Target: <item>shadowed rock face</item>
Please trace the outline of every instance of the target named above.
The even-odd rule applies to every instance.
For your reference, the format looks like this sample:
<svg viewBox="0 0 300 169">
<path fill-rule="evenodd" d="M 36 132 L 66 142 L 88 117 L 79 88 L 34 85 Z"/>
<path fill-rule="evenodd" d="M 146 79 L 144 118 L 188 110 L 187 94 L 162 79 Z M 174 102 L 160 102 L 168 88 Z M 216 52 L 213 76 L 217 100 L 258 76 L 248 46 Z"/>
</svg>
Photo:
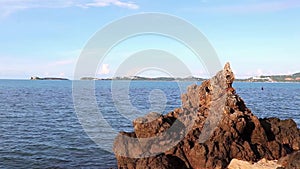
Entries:
<svg viewBox="0 0 300 169">
<path fill-rule="evenodd" d="M 260 119 L 253 115 L 244 102 L 235 92 L 235 89 L 231 87 L 234 80 L 234 75 L 228 62 L 224 68 L 209 80 L 203 82 L 200 86 L 194 85 L 188 87 L 187 93 L 182 95 L 182 107 L 163 115 L 156 113 L 150 113 L 146 116 L 134 120 L 134 133 L 129 133 L 121 132 L 115 140 L 114 146 L 114 150 L 118 163 L 118 168 L 222 168 L 226 168 L 233 158 L 246 161 L 256 162 L 263 158 L 270 160 L 278 159 L 287 155 L 300 149 L 300 131 L 293 120 L 280 120 L 276 118 Z"/>
</svg>

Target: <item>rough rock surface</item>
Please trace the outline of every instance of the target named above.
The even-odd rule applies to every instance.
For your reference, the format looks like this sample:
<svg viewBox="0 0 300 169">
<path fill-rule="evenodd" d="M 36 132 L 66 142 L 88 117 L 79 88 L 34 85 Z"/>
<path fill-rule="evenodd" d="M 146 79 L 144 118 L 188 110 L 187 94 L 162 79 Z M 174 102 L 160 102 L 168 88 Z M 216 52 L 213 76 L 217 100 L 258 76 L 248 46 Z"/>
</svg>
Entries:
<svg viewBox="0 0 300 169">
<path fill-rule="evenodd" d="M 252 163 L 245 161 L 235 159 L 231 160 L 230 165 L 229 163 L 228 169 L 279 169 L 283 167 L 283 166 L 278 164 L 276 160 L 269 161 L 263 158 L 263 159 L 259 161 L 256 163 Z"/>
<path fill-rule="evenodd" d="M 144 117 L 138 118 L 133 122 L 134 128 L 134 133 L 129 133 L 121 132 L 115 140 L 114 146 L 114 150 L 118 163 L 119 168 L 203 168 L 227 168 L 232 159 L 235 159 L 252 162 L 256 162 L 264 158 L 268 160 L 276 160 L 300 149 L 300 131 L 293 120 L 280 120 L 276 118 L 258 119 L 246 106 L 243 100 L 236 94 L 232 84 L 234 80 L 234 75 L 228 62 L 224 68 L 215 76 L 209 80 L 203 82 L 200 86 L 194 85 L 188 87 L 187 93 L 182 95 L 182 107 L 175 110 L 165 115 L 155 113 L 151 113 Z M 294 159 L 300 159 L 298 154 Z"/>
<path fill-rule="evenodd" d="M 296 151 L 298 152 L 294 152 L 280 159 L 279 159 L 278 163 L 284 167 L 286 169 L 299 169 L 300 167 L 300 151 Z"/>
</svg>

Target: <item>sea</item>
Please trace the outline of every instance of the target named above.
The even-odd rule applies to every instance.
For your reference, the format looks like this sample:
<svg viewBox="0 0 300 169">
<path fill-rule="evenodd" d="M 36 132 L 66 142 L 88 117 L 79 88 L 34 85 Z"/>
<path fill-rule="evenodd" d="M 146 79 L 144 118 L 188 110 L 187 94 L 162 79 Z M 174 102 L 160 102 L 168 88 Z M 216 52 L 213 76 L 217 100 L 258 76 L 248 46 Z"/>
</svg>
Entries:
<svg viewBox="0 0 300 169">
<path fill-rule="evenodd" d="M 117 162 L 113 153 L 102 145 L 92 139 L 83 126 L 74 108 L 73 93 L 73 85 L 74 81 L 41 81 L 19 80 L 0 80 L 0 168 L 5 169 L 22 168 L 26 169 L 31 168 L 95 168 L 99 169 L 112 168 L 117 168 Z M 93 81 L 94 87 L 94 92 L 90 94 L 95 96 L 99 111 L 104 119 L 107 123 L 109 128 L 103 128 L 103 130 L 125 131 L 132 132 L 132 120 L 151 111 L 157 111 L 161 113 L 166 113 L 176 108 L 181 106 L 181 102 L 180 95 L 185 92 L 187 87 L 195 82 L 183 82 L 179 84 L 178 82 L 154 81 L 120 81 L 112 83 L 112 81 Z M 261 118 L 268 117 L 277 117 L 283 119 L 293 118 L 300 127 L 300 83 L 261 83 L 235 82 L 234 87 L 236 91 L 242 98 L 255 115 Z M 108 138 L 107 134 L 99 132 L 99 136 L 103 138 Z M 125 110 L 134 110 L 132 112 Z"/>
</svg>

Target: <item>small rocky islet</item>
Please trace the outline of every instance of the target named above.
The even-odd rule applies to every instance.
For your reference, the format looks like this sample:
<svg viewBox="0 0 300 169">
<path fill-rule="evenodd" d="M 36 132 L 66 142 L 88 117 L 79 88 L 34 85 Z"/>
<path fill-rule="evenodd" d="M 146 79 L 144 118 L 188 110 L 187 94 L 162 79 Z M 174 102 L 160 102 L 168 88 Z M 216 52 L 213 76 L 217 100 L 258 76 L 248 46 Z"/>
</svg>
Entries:
<svg viewBox="0 0 300 169">
<path fill-rule="evenodd" d="M 30 77 L 30 80 L 70 80 L 66 78 L 50 77 L 43 77 L 43 78 L 35 76 Z"/>
<path fill-rule="evenodd" d="M 234 75 L 228 62 L 223 70 L 219 71 L 215 76 L 199 85 L 192 85 L 188 87 L 187 93 L 182 95 L 182 107 L 174 110 L 165 115 L 154 113 L 150 113 L 144 117 L 140 117 L 133 121 L 134 132 L 129 133 L 121 131 L 115 140 L 113 149 L 118 163 L 118 168 L 127 169 L 140 168 L 163 169 L 180 168 L 201 169 L 207 168 L 211 169 L 218 168 L 222 169 L 229 168 L 273 168 L 300 169 L 300 131 L 296 124 L 292 119 L 282 120 L 274 117 L 261 119 L 254 115 L 232 86 L 234 79 Z"/>
</svg>

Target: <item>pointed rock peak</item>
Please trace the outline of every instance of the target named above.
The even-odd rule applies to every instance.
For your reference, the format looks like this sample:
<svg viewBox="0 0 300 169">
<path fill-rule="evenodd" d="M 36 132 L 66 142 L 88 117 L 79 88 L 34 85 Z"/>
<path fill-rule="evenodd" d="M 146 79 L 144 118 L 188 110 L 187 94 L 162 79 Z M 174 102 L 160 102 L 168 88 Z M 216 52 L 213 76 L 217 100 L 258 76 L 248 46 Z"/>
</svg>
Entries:
<svg viewBox="0 0 300 169">
<path fill-rule="evenodd" d="M 223 70 L 219 71 L 216 75 L 209 80 L 211 85 L 215 92 L 214 93 L 215 95 L 219 95 L 219 93 L 221 93 L 225 90 L 233 90 L 232 85 L 233 82 L 235 78 L 229 63 L 226 63 Z"/>
<path fill-rule="evenodd" d="M 228 85 L 228 87 L 232 87 L 231 86 L 234 80 L 235 79 L 234 74 L 230 66 L 230 64 L 231 63 L 227 62 L 224 67 L 223 72 L 225 76 L 226 80 L 226 82 Z"/>
<path fill-rule="evenodd" d="M 225 70 L 231 71 L 230 63 L 228 62 L 227 62 L 224 67 L 224 71 Z"/>
</svg>

